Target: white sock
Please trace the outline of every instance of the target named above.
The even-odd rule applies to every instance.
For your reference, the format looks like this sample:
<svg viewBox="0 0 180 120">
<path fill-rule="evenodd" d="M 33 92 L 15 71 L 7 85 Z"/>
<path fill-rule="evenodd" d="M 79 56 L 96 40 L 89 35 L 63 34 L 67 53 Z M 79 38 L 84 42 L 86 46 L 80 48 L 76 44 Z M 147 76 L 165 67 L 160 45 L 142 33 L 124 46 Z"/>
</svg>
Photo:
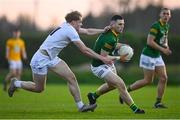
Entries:
<svg viewBox="0 0 180 120">
<path fill-rule="evenodd" d="M 81 109 L 84 105 L 85 104 L 81 101 L 80 101 L 76 103 L 78 108 Z"/>
<path fill-rule="evenodd" d="M 14 83 L 15 87 L 21 88 L 21 85 L 22 81 L 16 80 Z"/>
</svg>

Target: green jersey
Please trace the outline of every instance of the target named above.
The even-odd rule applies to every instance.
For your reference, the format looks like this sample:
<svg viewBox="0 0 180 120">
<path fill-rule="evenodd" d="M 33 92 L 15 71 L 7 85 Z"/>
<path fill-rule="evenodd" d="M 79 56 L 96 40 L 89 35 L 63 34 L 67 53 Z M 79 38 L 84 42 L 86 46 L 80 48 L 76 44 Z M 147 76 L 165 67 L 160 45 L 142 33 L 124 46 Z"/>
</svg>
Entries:
<svg viewBox="0 0 180 120">
<path fill-rule="evenodd" d="M 114 33 L 116 32 L 112 30 L 109 30 L 108 32 L 100 34 L 100 35 L 96 41 L 93 49 L 96 53 L 100 54 L 101 53 L 101 49 L 105 51 L 109 52 L 109 55 L 112 55 L 112 53 L 115 49 L 118 41 L 118 34 Z M 104 64 L 101 60 L 95 59 L 93 59 L 92 64 L 92 66 L 96 67 L 101 65 Z"/>
<path fill-rule="evenodd" d="M 165 44 L 167 44 L 167 39 L 169 27 L 169 24 L 163 24 L 160 20 L 156 22 L 151 26 L 149 34 L 155 36 L 155 42 L 159 45 L 163 47 L 164 47 Z M 146 44 L 146 45 L 143 50 L 142 53 L 143 54 L 147 56 L 149 56 L 155 58 L 160 56 L 160 51 L 155 49 L 150 46 Z"/>
</svg>

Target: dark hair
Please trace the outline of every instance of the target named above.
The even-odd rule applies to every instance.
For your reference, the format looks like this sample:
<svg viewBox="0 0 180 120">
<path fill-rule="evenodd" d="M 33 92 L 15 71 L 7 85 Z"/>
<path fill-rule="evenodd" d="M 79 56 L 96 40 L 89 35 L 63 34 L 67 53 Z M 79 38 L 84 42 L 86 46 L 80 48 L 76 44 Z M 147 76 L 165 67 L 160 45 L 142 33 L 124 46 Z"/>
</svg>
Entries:
<svg viewBox="0 0 180 120">
<path fill-rule="evenodd" d="M 69 13 L 65 16 L 66 21 L 69 23 L 74 20 L 75 21 L 80 20 L 80 17 L 82 17 L 81 13 L 77 11 L 73 11 Z"/>
<path fill-rule="evenodd" d="M 13 32 L 17 32 L 20 31 L 20 28 L 18 27 L 14 27 L 10 30 Z"/>
<path fill-rule="evenodd" d="M 111 21 L 122 20 L 123 20 L 123 17 L 119 15 L 114 15 L 111 19 Z"/>
<path fill-rule="evenodd" d="M 161 11 L 167 10 L 171 10 L 169 8 L 163 7 L 165 8 L 161 8 Z"/>
</svg>

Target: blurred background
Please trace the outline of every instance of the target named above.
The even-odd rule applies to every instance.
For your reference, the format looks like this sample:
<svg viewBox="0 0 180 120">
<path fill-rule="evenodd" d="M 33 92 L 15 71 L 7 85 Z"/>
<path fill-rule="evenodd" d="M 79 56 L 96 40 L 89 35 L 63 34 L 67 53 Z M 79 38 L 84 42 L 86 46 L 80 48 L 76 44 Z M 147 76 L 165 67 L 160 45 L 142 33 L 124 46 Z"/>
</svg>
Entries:
<svg viewBox="0 0 180 120">
<path fill-rule="evenodd" d="M 173 85 L 180 85 L 180 57 L 179 53 L 180 49 L 180 27 L 179 23 L 180 19 L 180 0 L 0 0 L 0 80 L 3 80 L 5 76 L 8 72 L 8 63 L 5 57 L 5 47 L 7 39 L 11 37 L 12 35 L 11 31 L 14 26 L 19 26 L 22 32 L 22 36 L 21 37 L 25 40 L 27 53 L 28 57 L 28 61 L 24 61 L 25 68 L 23 72 L 23 80 L 31 80 L 31 72 L 29 62 L 32 56 L 46 38 L 50 31 L 63 22 L 64 22 L 64 16 L 73 10 L 76 10 L 81 12 L 83 16 L 83 27 L 105 28 L 104 26 L 108 25 L 110 19 L 114 14 L 118 14 L 122 15 L 125 19 L 125 27 L 124 32 L 120 38 L 120 42 L 129 44 L 134 50 L 134 55 L 131 61 L 127 63 L 121 63 L 117 62 L 117 66 L 118 72 L 122 77 L 127 84 L 131 83 L 143 77 L 143 73 L 139 66 L 139 57 L 143 47 L 146 42 L 146 38 L 150 27 L 153 22 L 159 19 L 159 12 L 162 7 L 169 7 L 172 11 L 172 17 L 170 21 L 169 41 L 169 45 L 173 52 L 172 56 L 163 56 L 167 66 L 167 71 L 169 76 L 169 80 L 168 84 Z M 65 60 L 75 73 L 80 83 L 99 83 L 103 81 L 93 79 L 97 79 L 90 71 L 89 65 L 91 61 L 91 59 L 81 54 L 78 50 L 73 44 L 64 49 L 60 56 L 64 60 Z M 92 36 L 81 35 L 81 37 L 84 42 L 88 47 L 92 48 L 97 36 L 98 35 Z M 50 73 L 48 82 L 53 83 L 62 82 L 56 75 Z"/>
</svg>

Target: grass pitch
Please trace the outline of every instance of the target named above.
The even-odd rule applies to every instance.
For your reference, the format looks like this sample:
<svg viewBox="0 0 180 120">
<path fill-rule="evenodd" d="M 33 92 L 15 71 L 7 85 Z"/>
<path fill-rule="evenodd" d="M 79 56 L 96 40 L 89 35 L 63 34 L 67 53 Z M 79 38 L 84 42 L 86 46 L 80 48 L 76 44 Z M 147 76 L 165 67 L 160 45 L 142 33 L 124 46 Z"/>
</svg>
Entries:
<svg viewBox="0 0 180 120">
<path fill-rule="evenodd" d="M 139 90 L 131 93 L 134 100 L 137 105 L 145 110 L 146 114 L 140 115 L 132 113 L 132 112 L 127 105 L 123 105 L 119 104 L 118 99 L 118 94 L 117 89 L 105 95 L 100 97 L 97 102 L 98 106 L 94 112 L 82 113 L 78 112 L 75 104 L 72 97 L 69 92 L 67 86 L 58 84 L 58 85 L 49 84 L 44 92 L 40 94 L 28 92 L 23 90 L 19 90 L 13 95 L 15 97 L 9 98 L 6 92 L 0 91 L 0 119 L 44 119 L 42 118 L 52 119 L 56 118 L 57 119 L 118 119 L 122 118 L 129 119 L 139 119 L 137 118 L 146 119 L 169 119 L 180 118 L 180 87 L 173 87 L 167 86 L 166 93 L 164 99 L 165 104 L 168 106 L 168 109 L 154 109 L 153 106 L 156 96 L 156 87 L 146 87 Z M 86 104 L 88 101 L 86 95 L 89 91 L 95 91 L 98 85 L 86 85 L 80 84 L 81 92 L 83 100 Z M 1 84 L 0 88 L 2 88 Z"/>
</svg>

